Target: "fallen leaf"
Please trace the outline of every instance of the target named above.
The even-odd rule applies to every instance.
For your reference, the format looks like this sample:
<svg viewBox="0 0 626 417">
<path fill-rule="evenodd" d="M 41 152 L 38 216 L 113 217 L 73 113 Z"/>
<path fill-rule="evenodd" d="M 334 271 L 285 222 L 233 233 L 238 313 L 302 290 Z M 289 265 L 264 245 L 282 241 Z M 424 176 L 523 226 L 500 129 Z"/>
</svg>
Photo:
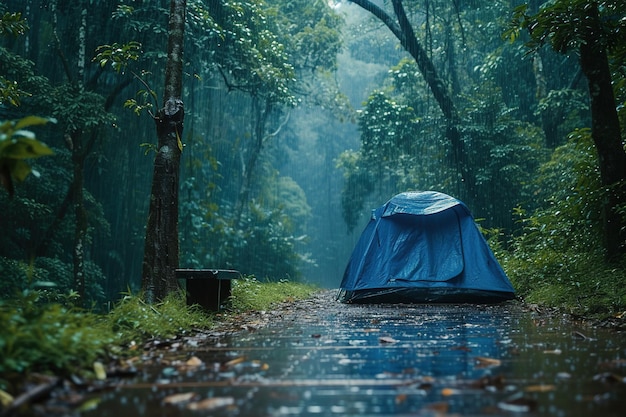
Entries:
<svg viewBox="0 0 626 417">
<path fill-rule="evenodd" d="M 186 361 L 186 366 L 193 367 L 197 367 L 203 365 L 203 361 L 197 357 L 196 356 L 192 356 L 189 360 Z"/>
<path fill-rule="evenodd" d="M 484 357 L 476 357 L 475 359 L 477 362 L 477 368 L 482 368 L 500 366 L 501 364 L 501 360 L 492 358 Z"/>
<path fill-rule="evenodd" d="M 233 397 L 213 397 L 215 398 L 210 398 L 197 402 L 190 403 L 185 407 L 189 410 L 200 411 L 210 411 L 231 405 L 234 405 L 235 401 Z"/>
<path fill-rule="evenodd" d="M 0 390 L 0 404 L 4 407 L 6 407 L 13 402 L 14 398 L 11 394 L 7 393 L 6 391 Z"/>
<path fill-rule="evenodd" d="M 537 407 L 537 403 L 535 400 L 524 397 L 522 394 L 516 394 L 503 401 L 498 403 L 498 408 L 506 411 L 515 412 L 513 413 L 529 412 L 533 410 Z"/>
<path fill-rule="evenodd" d="M 230 367 L 241 363 L 245 361 L 246 359 L 246 357 L 244 356 L 240 356 L 240 357 L 233 359 L 229 361 L 224 364 L 225 367 Z"/>
<path fill-rule="evenodd" d="M 461 391 L 457 389 L 449 388 L 444 388 L 443 390 L 442 388 L 441 394 L 444 396 L 448 396 L 457 395 L 461 393 Z"/>
<path fill-rule="evenodd" d="M 104 380 L 108 377 L 107 376 L 104 366 L 101 362 L 97 361 L 93 363 L 93 367 L 95 375 L 98 380 Z"/>
<path fill-rule="evenodd" d="M 185 393 L 179 393 L 170 395 L 164 398 L 163 403 L 169 405 L 175 405 L 186 402 L 190 401 L 195 398 L 198 394 L 194 392 L 189 392 Z"/>
<path fill-rule="evenodd" d="M 553 385 L 547 385 L 541 384 L 539 385 L 535 385 L 529 386 L 524 389 L 524 391 L 529 392 L 550 392 L 555 390 L 557 388 Z"/>
<path fill-rule="evenodd" d="M 95 397 L 97 398 L 92 398 L 88 400 L 83 403 L 78 407 L 78 411 L 83 412 L 92 411 L 97 409 L 102 399 L 101 397 Z"/>
</svg>

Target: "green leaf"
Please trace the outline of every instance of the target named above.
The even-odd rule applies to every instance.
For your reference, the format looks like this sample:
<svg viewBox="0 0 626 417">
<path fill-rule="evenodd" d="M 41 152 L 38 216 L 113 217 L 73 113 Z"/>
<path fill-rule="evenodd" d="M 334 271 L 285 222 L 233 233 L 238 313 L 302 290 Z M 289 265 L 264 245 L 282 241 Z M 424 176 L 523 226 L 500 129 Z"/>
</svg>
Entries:
<svg viewBox="0 0 626 417">
<path fill-rule="evenodd" d="M 13 143 L 3 148 L 2 156 L 5 158 L 22 159 L 34 158 L 46 155 L 52 155 L 54 152 L 46 145 L 36 140 L 34 137 L 22 137 L 18 139 L 14 139 Z"/>
<path fill-rule="evenodd" d="M 44 118 L 36 116 L 27 116 L 17 121 L 14 127 L 17 130 L 30 126 L 44 125 L 50 121 L 54 123 L 57 121 L 53 119 Z"/>
</svg>

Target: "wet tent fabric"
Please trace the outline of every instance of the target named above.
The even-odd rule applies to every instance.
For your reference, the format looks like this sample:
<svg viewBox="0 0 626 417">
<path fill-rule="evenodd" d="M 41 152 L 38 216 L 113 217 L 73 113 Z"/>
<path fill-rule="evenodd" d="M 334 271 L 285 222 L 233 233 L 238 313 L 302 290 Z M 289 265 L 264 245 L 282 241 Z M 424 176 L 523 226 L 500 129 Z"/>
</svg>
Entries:
<svg viewBox="0 0 626 417">
<path fill-rule="evenodd" d="M 514 298 L 514 289 L 477 227 L 469 210 L 461 201 L 442 193 L 432 191 L 400 193 L 374 211 L 353 251 L 342 279 L 340 297 L 343 302 L 497 302 Z"/>
</svg>

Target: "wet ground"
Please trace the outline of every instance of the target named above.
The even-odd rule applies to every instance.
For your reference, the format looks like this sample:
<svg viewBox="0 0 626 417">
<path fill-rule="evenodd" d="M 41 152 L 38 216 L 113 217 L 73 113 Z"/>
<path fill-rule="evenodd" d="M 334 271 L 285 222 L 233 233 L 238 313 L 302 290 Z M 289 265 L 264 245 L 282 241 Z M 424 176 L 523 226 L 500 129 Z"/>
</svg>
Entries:
<svg viewBox="0 0 626 417">
<path fill-rule="evenodd" d="M 325 292 L 313 298 L 250 317 L 238 324 L 241 331 L 207 334 L 181 340 L 137 378 L 125 381 L 111 392 L 96 396 L 75 414 L 86 416 L 328 416 L 507 416 L 520 414 L 534 416 L 626 416 L 626 334 L 617 331 L 585 326 L 561 315 L 547 315 L 515 302 L 492 306 L 456 305 L 345 305 L 335 301 L 333 292 Z"/>
</svg>

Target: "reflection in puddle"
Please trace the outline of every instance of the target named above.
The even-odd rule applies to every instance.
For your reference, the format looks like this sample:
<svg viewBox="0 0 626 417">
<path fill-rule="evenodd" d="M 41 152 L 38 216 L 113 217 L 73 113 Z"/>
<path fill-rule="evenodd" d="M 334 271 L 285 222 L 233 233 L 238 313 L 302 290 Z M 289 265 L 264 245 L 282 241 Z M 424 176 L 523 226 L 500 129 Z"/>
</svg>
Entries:
<svg viewBox="0 0 626 417">
<path fill-rule="evenodd" d="M 626 385 L 622 379 L 626 369 L 624 335 L 596 329 L 585 329 L 586 335 L 571 323 L 558 317 L 538 319 L 515 303 L 492 306 L 423 305 L 381 306 L 347 305 L 334 302 L 328 294 L 310 302 L 310 308 L 284 312 L 281 320 L 255 331 L 232 336 L 205 346 L 201 344 L 189 356 L 196 355 L 204 365 L 196 369 L 164 375 L 164 371 L 136 380 L 105 396 L 95 410 L 81 413 L 86 416 L 187 416 L 204 415 L 229 416 L 378 415 L 509 415 L 520 412 L 541 415 L 586 416 L 590 415 L 619 416 L 626 403 Z M 190 400 L 164 405 L 164 397 L 191 392 Z"/>
</svg>

